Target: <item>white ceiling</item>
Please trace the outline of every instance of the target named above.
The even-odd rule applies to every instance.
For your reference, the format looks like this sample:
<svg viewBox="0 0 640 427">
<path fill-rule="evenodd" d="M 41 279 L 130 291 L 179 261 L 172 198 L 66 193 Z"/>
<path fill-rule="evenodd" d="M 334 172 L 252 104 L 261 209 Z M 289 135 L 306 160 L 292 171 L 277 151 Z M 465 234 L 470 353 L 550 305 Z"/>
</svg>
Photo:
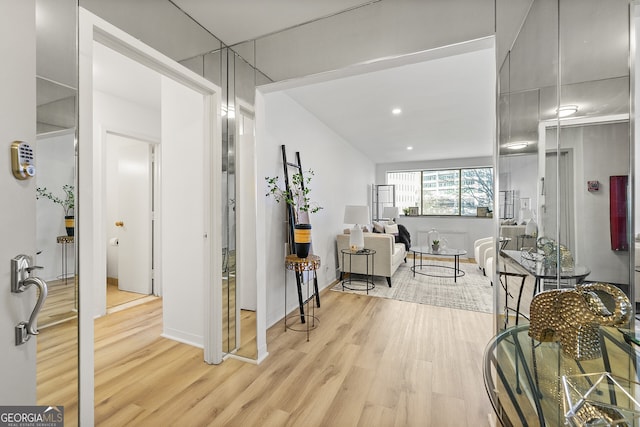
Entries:
<svg viewBox="0 0 640 427">
<path fill-rule="evenodd" d="M 492 156 L 495 128 L 495 54 L 489 39 L 397 58 L 364 64 L 340 71 L 274 84 L 272 90 L 282 90 L 373 161 L 381 163 Z M 120 96 L 151 108 L 157 108 L 159 101 L 158 80 L 151 77 L 146 69 L 95 42 L 94 82 L 97 89 Z M 192 3 L 196 7 L 205 7 L 199 1 L 180 0 L 178 4 L 182 7 Z M 313 11 L 327 13 L 326 9 L 312 7 L 302 19 L 308 20 Z M 226 11 L 230 7 L 235 10 L 243 7 L 225 4 L 222 15 L 229 16 Z M 404 112 L 398 116 L 391 115 L 391 109 L 398 107 Z M 257 31 L 248 24 L 237 31 Z M 267 31 L 272 31 L 277 24 L 265 18 L 272 26 Z M 222 8 L 222 0 L 211 1 Z"/>
<path fill-rule="evenodd" d="M 268 0 L 172 0 L 175 4 L 192 17 L 228 46 L 260 37 L 278 31 L 348 10 L 358 6 L 376 2 L 381 0 Z"/>
<path fill-rule="evenodd" d="M 492 156 L 495 130 L 495 55 L 493 49 L 486 48 L 462 52 L 459 45 L 450 49 L 440 49 L 420 55 L 412 55 L 408 60 L 412 63 L 397 65 L 403 58 L 375 63 L 376 70 L 359 73 L 356 68 L 349 70 L 349 76 L 339 77 L 333 74 L 286 83 L 283 91 L 376 163 L 383 163 Z M 403 112 L 397 116 L 391 113 L 392 108 L 400 108 Z M 372 68 L 370 63 L 359 67 L 365 69 Z M 390 62 L 390 68 L 384 66 L 385 62 Z M 307 80 L 322 80 L 315 83 Z M 470 44 L 464 50 L 469 50 Z"/>
<path fill-rule="evenodd" d="M 487 40 L 426 52 L 421 54 L 356 66 L 342 72 L 329 73 L 272 85 L 274 90 L 282 90 L 339 135 L 376 163 L 384 163 L 492 156 L 493 150 L 493 138 L 495 126 L 495 98 L 494 50 L 487 47 Z M 160 104 L 159 76 L 148 69 L 98 43 L 94 43 L 94 83 L 95 89 L 127 99 L 151 109 L 158 109 Z M 396 116 L 391 113 L 392 108 L 402 108 L 402 114 Z"/>
</svg>

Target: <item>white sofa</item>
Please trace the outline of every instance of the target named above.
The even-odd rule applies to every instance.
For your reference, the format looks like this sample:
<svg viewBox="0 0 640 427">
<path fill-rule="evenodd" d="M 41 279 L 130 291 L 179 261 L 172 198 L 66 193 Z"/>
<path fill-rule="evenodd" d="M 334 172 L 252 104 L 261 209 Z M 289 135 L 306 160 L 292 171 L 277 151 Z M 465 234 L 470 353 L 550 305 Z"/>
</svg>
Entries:
<svg viewBox="0 0 640 427">
<path fill-rule="evenodd" d="M 474 259 L 478 264 L 478 268 L 482 270 L 484 266 L 480 264 L 481 251 L 481 249 L 483 253 L 486 248 L 486 245 L 484 244 L 490 244 L 494 241 L 493 237 L 486 237 L 476 240 L 474 243 Z M 483 248 L 481 245 L 485 245 Z"/>
<path fill-rule="evenodd" d="M 495 249 L 495 238 L 490 238 L 486 241 L 485 241 L 474 248 L 474 258 L 477 264 L 478 264 L 478 268 L 484 272 L 485 270 L 486 256 L 492 254 Z"/>
<path fill-rule="evenodd" d="M 384 276 L 387 280 L 389 287 L 391 287 L 391 277 L 403 261 L 406 262 L 406 249 L 404 243 L 395 243 L 395 236 L 391 234 L 373 233 L 364 233 L 364 247 L 367 249 L 372 249 L 376 251 L 374 258 L 374 269 L 373 274 L 376 276 Z M 339 234 L 337 237 L 337 252 L 341 279 L 346 268 L 342 265 L 342 249 L 349 249 L 349 234 Z M 352 256 L 351 272 L 358 274 L 366 274 L 367 270 L 365 260 L 371 257 L 357 256 Z M 345 263 L 347 267 L 347 272 L 349 266 L 348 255 L 345 255 Z M 369 264 L 369 273 L 373 267 Z"/>
</svg>

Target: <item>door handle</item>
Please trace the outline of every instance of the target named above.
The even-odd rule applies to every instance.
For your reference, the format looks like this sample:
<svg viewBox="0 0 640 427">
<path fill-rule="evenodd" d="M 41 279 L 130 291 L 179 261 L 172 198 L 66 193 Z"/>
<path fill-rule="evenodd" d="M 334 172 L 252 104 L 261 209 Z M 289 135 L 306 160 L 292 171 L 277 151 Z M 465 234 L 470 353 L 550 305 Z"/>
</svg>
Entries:
<svg viewBox="0 0 640 427">
<path fill-rule="evenodd" d="M 41 309 L 48 294 L 48 289 L 47 285 L 45 281 L 39 278 L 35 277 L 29 277 L 24 281 L 26 290 L 30 285 L 36 285 L 40 290 L 37 302 L 30 316 L 29 320 L 26 324 L 27 334 L 27 338 L 32 335 L 38 335 L 39 333 L 37 326 L 37 317 Z"/>
<path fill-rule="evenodd" d="M 124 226 L 124 222 L 122 221 L 116 221 L 115 224 L 116 227 L 122 227 Z"/>
<path fill-rule="evenodd" d="M 29 320 L 20 322 L 15 328 L 15 342 L 16 346 L 26 343 L 32 335 L 38 335 L 37 322 L 37 318 L 48 294 L 48 287 L 45 281 L 40 278 L 30 276 L 31 271 L 43 267 L 30 265 L 30 257 L 23 255 L 19 255 L 11 260 L 12 264 L 11 275 L 11 291 L 14 293 L 21 293 L 25 291 L 33 285 L 37 286 L 39 290 L 38 298 L 35 306 L 31 313 Z"/>
</svg>

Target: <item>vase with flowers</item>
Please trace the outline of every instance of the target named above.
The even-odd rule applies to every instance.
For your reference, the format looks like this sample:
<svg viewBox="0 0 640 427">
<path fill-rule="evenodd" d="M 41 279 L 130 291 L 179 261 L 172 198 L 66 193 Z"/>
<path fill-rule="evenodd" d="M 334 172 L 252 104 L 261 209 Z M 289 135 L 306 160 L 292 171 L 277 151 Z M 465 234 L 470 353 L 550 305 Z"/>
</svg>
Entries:
<svg viewBox="0 0 640 427">
<path fill-rule="evenodd" d="M 62 188 L 65 197 L 59 197 L 55 195 L 45 187 L 40 187 L 36 188 L 36 199 L 44 198 L 52 201 L 53 203 L 61 205 L 63 209 L 65 217 L 65 227 L 68 236 L 73 236 L 74 234 L 75 223 L 74 218 L 75 196 L 74 187 L 73 185 L 65 184 Z"/>
<path fill-rule="evenodd" d="M 311 244 L 311 224 L 308 223 L 308 215 L 319 211 L 323 208 L 316 203 L 311 201 L 310 194 L 310 183 L 314 173 L 311 169 L 304 173 L 298 172 L 290 176 L 289 188 L 283 187 L 280 182 L 279 177 L 264 177 L 267 184 L 267 192 L 266 196 L 272 196 L 278 203 L 283 202 L 287 204 L 289 208 L 289 213 L 293 217 L 295 253 L 299 258 L 305 258 L 308 256 Z"/>
</svg>

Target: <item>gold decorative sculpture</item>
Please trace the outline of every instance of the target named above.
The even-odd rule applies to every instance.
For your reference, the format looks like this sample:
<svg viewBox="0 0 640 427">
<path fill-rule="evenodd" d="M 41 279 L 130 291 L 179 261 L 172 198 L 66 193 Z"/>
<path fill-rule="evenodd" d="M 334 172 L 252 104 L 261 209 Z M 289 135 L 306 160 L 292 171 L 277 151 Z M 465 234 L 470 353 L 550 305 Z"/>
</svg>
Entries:
<svg viewBox="0 0 640 427">
<path fill-rule="evenodd" d="M 600 325 L 607 326 L 617 326 L 626 324 L 630 318 L 632 310 L 631 304 L 627 296 L 618 288 L 612 285 L 603 283 L 590 283 L 592 284 L 577 285 L 575 289 L 552 290 L 539 293 L 533 299 L 530 308 L 530 319 L 529 336 L 541 342 L 560 341 L 564 353 L 576 360 L 587 360 L 601 357 L 601 352 L 598 330 Z"/>
<path fill-rule="evenodd" d="M 603 404 L 599 404 L 595 402 L 585 402 L 583 405 L 573 418 L 574 424 L 582 426 L 593 426 L 597 425 L 623 427 L 630 427 L 630 425 L 625 419 L 622 413 L 618 410 Z"/>
</svg>

